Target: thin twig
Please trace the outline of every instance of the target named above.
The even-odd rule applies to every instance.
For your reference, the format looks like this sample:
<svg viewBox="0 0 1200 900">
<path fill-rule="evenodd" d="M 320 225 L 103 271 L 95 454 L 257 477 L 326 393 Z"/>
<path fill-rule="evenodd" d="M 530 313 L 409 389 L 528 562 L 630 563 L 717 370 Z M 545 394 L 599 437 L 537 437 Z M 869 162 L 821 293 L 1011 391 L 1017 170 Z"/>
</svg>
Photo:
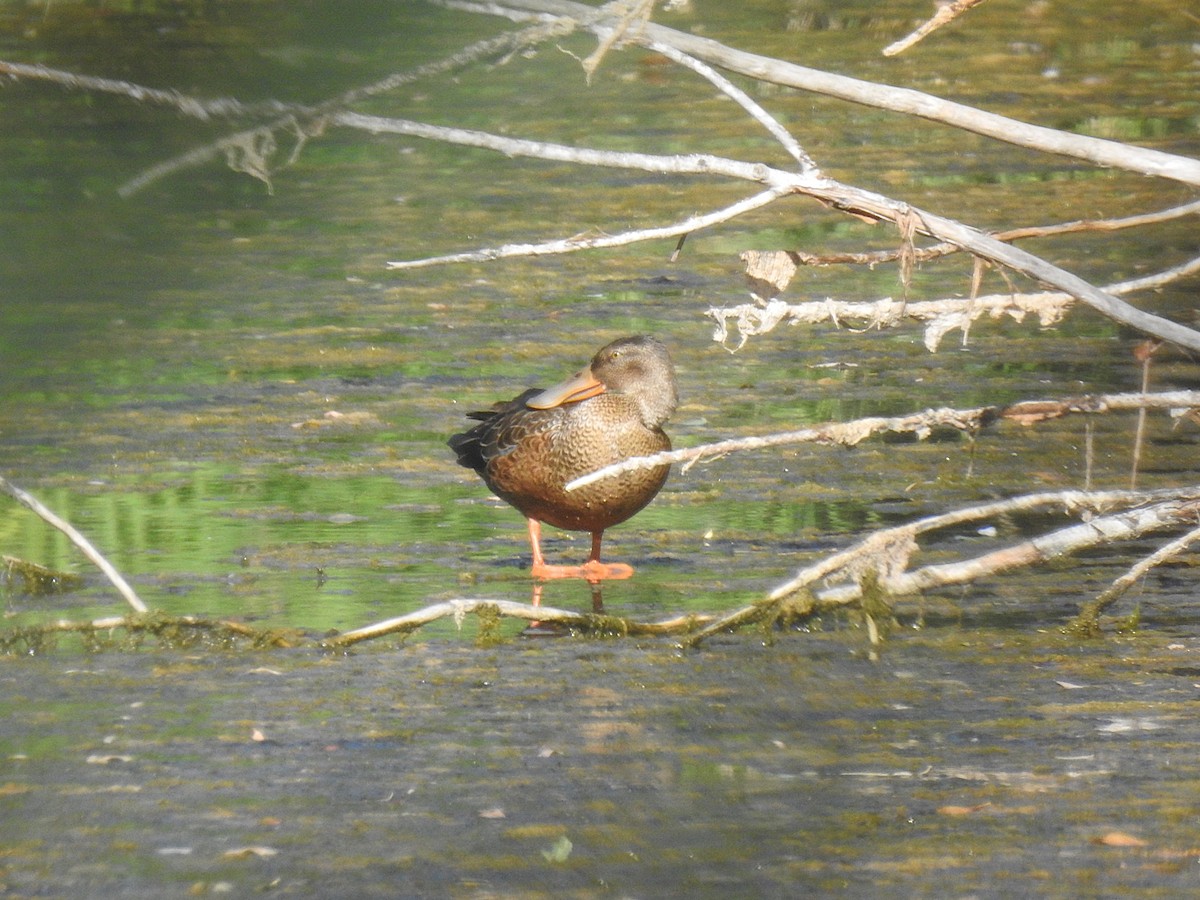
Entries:
<svg viewBox="0 0 1200 900">
<path fill-rule="evenodd" d="M 1145 439 L 1146 417 L 1146 409 L 1139 409 L 1136 424 L 1132 452 L 1129 489 L 1136 488 L 1137 481 Z M 1135 349 L 1135 356 L 1141 363 L 1142 370 L 1141 389 L 1143 394 L 1147 394 L 1149 390 L 1151 364 L 1154 352 L 1162 345 L 1152 341 L 1146 341 L 1140 343 Z"/>
<path fill-rule="evenodd" d="M 137 103 L 150 103 L 172 107 L 184 115 L 204 121 L 217 117 L 254 117 L 258 116 L 302 113 L 307 109 L 303 106 L 271 100 L 254 103 L 246 103 L 233 98 L 198 98 L 182 94 L 173 89 L 165 90 L 153 88 L 131 82 L 77 74 L 44 66 L 0 61 L 0 74 L 16 79 L 47 81 L 72 89 L 123 96 Z"/>
<path fill-rule="evenodd" d="M 920 41 L 930 34 L 950 23 L 971 8 L 983 2 L 983 0 L 951 0 L 938 6 L 934 15 L 907 36 L 887 46 L 881 53 L 885 56 L 894 56 L 906 50 Z"/>
<path fill-rule="evenodd" d="M 0 489 L 31 510 L 48 523 L 66 535 L 84 554 L 90 561 L 98 567 L 134 610 L 141 613 L 147 612 L 148 608 L 122 576 L 90 542 L 87 538 L 69 523 L 55 514 L 34 497 L 4 478 L 0 476 Z"/>
<path fill-rule="evenodd" d="M 530 257 L 574 252 L 584 249 L 606 248 L 671 237 L 682 237 L 705 228 L 728 221 L 749 211 L 768 205 L 788 193 L 786 189 L 772 188 L 741 200 L 725 208 L 701 215 L 696 215 L 670 225 L 647 229 L 641 229 L 596 237 L 580 236 L 534 244 L 513 244 L 409 261 L 392 261 L 385 264 L 389 270 L 411 269 L 444 264 L 482 262 L 509 257 Z"/>
<path fill-rule="evenodd" d="M 1130 568 L 1127 572 L 1115 580 L 1110 587 L 1085 606 L 1077 620 L 1082 623 L 1090 621 L 1094 624 L 1099 615 L 1119 599 L 1140 579 L 1152 569 L 1174 559 L 1200 540 L 1200 528 L 1196 528 L 1162 546 Z"/>
<path fill-rule="evenodd" d="M 799 164 L 800 171 L 809 174 L 819 174 L 818 168 L 793 135 L 773 116 L 747 94 L 711 67 L 666 43 L 650 42 L 646 47 L 699 74 L 711 82 L 723 93 L 731 98 L 770 133 Z"/>
<path fill-rule="evenodd" d="M 1007 243 L 1022 240 L 1091 232 L 1107 233 L 1170 221 L 1190 215 L 1200 214 L 1200 199 L 1157 211 L 1110 219 L 1079 220 L 1040 226 L 1024 226 L 990 233 L 993 238 Z M 880 250 L 851 253 L 840 252 L 815 254 L 797 250 L 785 251 L 797 265 L 816 267 L 843 264 L 851 264 L 873 266 L 898 260 L 902 250 L 893 248 Z M 961 247 L 951 243 L 942 242 L 916 249 L 914 257 L 917 262 L 926 262 L 964 251 Z"/>
<path fill-rule="evenodd" d="M 623 3 L 618 0 L 600 8 L 606 12 L 620 17 L 613 27 L 607 28 L 599 33 L 600 40 L 596 49 L 582 63 L 587 83 L 591 85 L 592 77 L 609 51 L 623 39 L 635 22 L 640 26 L 648 22 L 654 5 L 654 0 L 629 0 Z"/>
</svg>

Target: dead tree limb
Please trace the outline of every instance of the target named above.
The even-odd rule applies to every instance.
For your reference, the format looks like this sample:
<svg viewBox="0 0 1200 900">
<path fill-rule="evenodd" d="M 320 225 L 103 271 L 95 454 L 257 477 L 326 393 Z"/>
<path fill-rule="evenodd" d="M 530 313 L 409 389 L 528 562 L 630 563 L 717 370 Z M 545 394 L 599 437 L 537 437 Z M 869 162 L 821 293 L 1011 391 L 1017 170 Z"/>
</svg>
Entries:
<svg viewBox="0 0 1200 900">
<path fill-rule="evenodd" d="M 148 612 L 147 607 L 124 578 L 91 543 L 87 538 L 70 524 L 50 510 L 34 497 L 0 476 L 0 489 L 67 536 L 92 563 L 96 565 L 135 611 L 142 613 Z"/>
<path fill-rule="evenodd" d="M 592 633 L 634 635 L 663 635 L 689 632 L 710 620 L 711 616 L 681 616 L 655 623 L 644 623 L 624 618 L 596 613 L 583 613 L 499 599 L 457 599 L 431 605 L 404 615 L 349 631 L 324 640 L 323 645 L 330 648 L 346 647 L 363 641 L 393 634 L 408 634 L 429 623 L 443 619 L 452 619 L 460 628 L 466 615 L 473 613 L 491 613 L 499 616 L 564 626 Z"/>
<path fill-rule="evenodd" d="M 917 232 L 952 243 L 982 258 L 1007 267 L 1058 288 L 1114 320 L 1161 339 L 1200 352 L 1200 332 L 1170 320 L 1143 311 L 1091 285 L 1083 279 L 1021 249 L 1010 246 L 977 229 L 890 198 L 818 175 L 795 173 L 766 166 L 705 154 L 671 156 L 599 150 L 505 137 L 485 132 L 440 126 L 419 122 L 352 113 L 338 113 L 330 117 L 330 123 L 378 133 L 402 134 L 497 151 L 510 156 L 522 156 L 587 165 L 633 169 L 672 175 L 719 175 L 763 184 L 773 191 L 790 192 L 813 197 L 838 210 L 880 221 L 910 221 Z M 393 269 L 414 263 L 388 263 Z"/>
<path fill-rule="evenodd" d="M 913 90 L 860 80 L 738 50 L 708 38 L 682 32 L 654 23 L 646 23 L 638 33 L 625 35 L 628 42 L 654 41 L 667 44 L 719 68 L 759 80 L 830 96 L 859 104 L 908 114 L 1035 150 L 1200 186 L 1200 160 L 1107 140 L 1078 135 L 1020 121 Z M 605 33 L 613 27 L 612 16 L 596 16 L 597 9 L 569 0 L 505 0 L 492 5 L 571 18 L 593 33 Z"/>
<path fill-rule="evenodd" d="M 1200 527 L 1190 531 L 1159 548 L 1153 553 L 1145 557 L 1114 581 L 1110 587 L 1084 606 L 1072 624 L 1073 630 L 1092 637 L 1099 633 L 1099 616 L 1120 599 L 1126 592 L 1152 569 L 1176 558 L 1200 540 Z"/>
<path fill-rule="evenodd" d="M 1200 514 L 1200 486 L 1160 491 L 1056 492 L 1023 496 L 961 509 L 875 532 L 844 551 L 832 555 L 804 569 L 757 602 L 720 617 L 684 641 L 692 647 L 714 635 L 765 620 L 800 617 L 862 601 L 868 589 L 890 609 L 891 599 L 935 588 L 972 582 L 987 576 L 1033 565 L 1085 549 L 1195 522 Z M 910 560 L 919 550 L 917 536 L 938 530 L 1000 517 L 1055 508 L 1072 515 L 1089 515 L 1084 521 L 968 560 L 909 569 Z"/>
<path fill-rule="evenodd" d="M 568 491 L 628 472 L 679 462 L 685 463 L 685 469 L 699 461 L 719 458 L 734 452 L 805 443 L 831 444 L 852 446 L 871 436 L 883 433 L 911 434 L 924 439 L 936 429 L 950 428 L 973 434 L 1002 418 L 1025 424 L 1072 414 L 1096 414 L 1119 410 L 1141 409 L 1186 410 L 1200 407 L 1200 391 L 1174 391 L 1152 394 L 1137 393 L 1087 396 L 1054 400 L 1023 401 L 1005 406 L 991 406 L 963 409 L 932 409 L 897 417 L 869 417 L 842 423 L 836 422 L 790 431 L 721 441 L 624 460 L 575 479 L 565 486 Z"/>
</svg>

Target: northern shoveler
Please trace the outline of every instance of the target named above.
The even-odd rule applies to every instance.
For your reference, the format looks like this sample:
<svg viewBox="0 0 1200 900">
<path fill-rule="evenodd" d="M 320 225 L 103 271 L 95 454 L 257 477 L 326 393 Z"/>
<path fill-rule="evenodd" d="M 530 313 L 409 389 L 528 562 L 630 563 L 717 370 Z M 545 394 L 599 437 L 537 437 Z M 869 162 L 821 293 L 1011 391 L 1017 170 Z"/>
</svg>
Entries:
<svg viewBox="0 0 1200 900">
<path fill-rule="evenodd" d="M 597 352 L 585 370 L 547 390 L 529 389 L 511 401 L 496 404 L 491 410 L 467 414 L 481 423 L 449 440 L 460 464 L 477 472 L 495 494 L 526 515 L 533 557 L 532 576 L 542 579 L 580 577 L 595 582 L 605 578 L 627 578 L 634 572 L 629 565 L 600 563 L 601 540 L 604 530 L 633 516 L 651 501 L 667 480 L 669 465 L 624 473 L 569 492 L 563 487 L 572 480 L 614 462 L 671 449 L 670 440 L 661 428 L 677 407 L 677 388 L 673 364 L 664 343 L 650 336 L 619 338 Z M 584 566 L 547 565 L 539 547 L 542 522 L 565 529 L 592 533 L 591 557 Z"/>
</svg>

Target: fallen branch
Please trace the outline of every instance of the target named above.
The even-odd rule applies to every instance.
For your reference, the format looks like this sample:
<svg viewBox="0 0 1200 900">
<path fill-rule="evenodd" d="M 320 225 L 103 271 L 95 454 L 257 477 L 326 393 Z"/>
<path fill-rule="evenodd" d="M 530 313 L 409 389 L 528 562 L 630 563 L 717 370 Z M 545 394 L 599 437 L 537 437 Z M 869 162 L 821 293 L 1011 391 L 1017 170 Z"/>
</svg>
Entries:
<svg viewBox="0 0 1200 900">
<path fill-rule="evenodd" d="M 89 560 L 99 568 L 134 610 L 142 614 L 149 610 L 133 589 L 121 575 L 78 530 L 47 508 L 34 497 L 0 476 L 0 489 L 39 516 L 45 521 L 66 535 L 84 554 Z"/>
<path fill-rule="evenodd" d="M 913 594 L 927 589 L 972 582 L 987 576 L 1040 563 L 1095 546 L 1105 545 L 1192 522 L 1200 515 L 1200 486 L 1157 491 L 1057 492 L 1010 498 L 921 519 L 898 527 L 877 531 L 849 548 L 803 569 L 760 601 L 720 617 L 684 641 L 686 646 L 694 646 L 715 634 L 765 620 L 800 617 L 861 601 L 869 588 L 873 600 L 890 608 L 889 598 Z M 935 530 L 1056 507 L 1070 514 L 1094 514 L 1087 521 L 964 561 L 926 566 L 908 571 L 909 560 L 919 550 L 916 537 Z M 813 587 L 838 576 L 844 580 L 828 588 Z"/>
<path fill-rule="evenodd" d="M 1005 406 L 989 406 L 966 409 L 932 409 L 900 417 L 869 417 L 842 423 L 829 423 L 797 430 L 721 441 L 624 460 L 575 479 L 564 486 L 569 491 L 624 473 L 679 462 L 686 463 L 685 469 L 699 461 L 718 458 L 733 452 L 804 443 L 834 444 L 852 446 L 873 435 L 884 433 L 911 434 L 923 439 L 939 428 L 951 428 L 972 434 L 1000 419 L 1009 419 L 1023 424 L 1073 414 L 1093 414 L 1143 408 L 1174 410 L 1200 408 L 1200 391 L 1173 391 L 1153 394 L 1136 393 L 1088 396 L 1058 400 L 1023 401 Z"/>
<path fill-rule="evenodd" d="M 394 133 L 492 150 L 510 155 L 589 165 L 632 169 L 672 175 L 719 175 L 762 184 L 781 195 L 791 192 L 810 196 L 838 210 L 880 221 L 905 222 L 922 234 L 949 241 L 982 258 L 1010 268 L 1058 288 L 1115 320 L 1161 339 L 1200 352 L 1200 331 L 1143 311 L 1099 289 L 1083 279 L 1021 249 L 1006 244 L 972 227 L 869 191 L 862 190 L 813 173 L 798 173 L 706 154 L 668 156 L 578 148 L 554 143 L 504 137 L 486 132 L 432 125 L 420 122 L 340 112 L 329 119 L 331 123 L 378 133 Z M 391 268 L 410 267 L 424 261 L 410 261 L 401 264 L 389 263 Z M 475 251 L 491 259 L 496 250 Z"/>
<path fill-rule="evenodd" d="M 1119 599 L 1140 579 L 1152 569 L 1174 559 L 1194 544 L 1200 541 L 1200 528 L 1192 530 L 1163 546 L 1131 567 L 1129 571 L 1115 580 L 1110 587 L 1084 606 L 1076 618 L 1072 626 L 1077 632 L 1091 636 L 1099 634 L 1099 616 Z"/>
<path fill-rule="evenodd" d="M 459 627 L 468 613 L 483 613 L 535 622 L 555 624 L 593 633 L 632 635 L 662 635 L 688 632 L 711 620 L 711 616 L 681 616 L 655 623 L 643 623 L 619 617 L 595 613 L 579 613 L 544 606 L 497 599 L 458 599 L 432 605 L 402 616 L 352 630 L 322 641 L 323 647 L 338 648 L 391 634 L 406 634 L 437 620 L 451 618 Z"/>
</svg>

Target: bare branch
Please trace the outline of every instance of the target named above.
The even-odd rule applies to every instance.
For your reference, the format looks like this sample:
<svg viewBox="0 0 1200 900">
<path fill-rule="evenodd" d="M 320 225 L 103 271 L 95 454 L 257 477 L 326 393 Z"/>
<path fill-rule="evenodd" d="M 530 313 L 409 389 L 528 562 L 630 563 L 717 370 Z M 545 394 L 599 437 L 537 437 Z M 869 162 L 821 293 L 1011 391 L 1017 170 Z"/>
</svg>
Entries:
<svg viewBox="0 0 1200 900">
<path fill-rule="evenodd" d="M 99 568 L 134 610 L 142 614 L 149 610 L 133 589 L 121 575 L 91 543 L 88 539 L 68 522 L 59 517 L 34 497 L 4 478 L 0 476 L 0 489 L 35 513 L 44 520 L 67 536 L 84 554 L 89 560 Z"/>
<path fill-rule="evenodd" d="M 1037 564 L 1094 547 L 1137 538 L 1145 534 L 1178 526 L 1181 522 L 1194 521 L 1200 510 L 1194 497 L 1190 501 L 1176 498 L 1152 505 L 1099 517 L 1031 539 L 1013 547 L 1003 548 L 975 558 L 947 564 L 930 565 L 881 581 L 881 586 L 890 594 L 896 596 L 913 594 L 927 589 L 970 582 L 1016 568 Z"/>
<path fill-rule="evenodd" d="M 239 117 L 274 115 L 304 111 L 304 107 L 272 100 L 250 104 L 231 98 L 202 99 L 184 95 L 175 90 L 161 90 L 123 81 L 76 74 L 39 65 L 30 65 L 0 61 L 0 75 L 29 80 L 49 81 L 69 88 L 118 95 L 140 103 L 151 103 L 171 107 L 183 114 L 201 120 L 208 120 L 214 117 Z"/>
<path fill-rule="evenodd" d="M 680 32 L 653 22 L 644 25 L 642 41 L 667 44 L 718 67 L 764 81 L 827 95 L 860 104 L 917 116 L 1028 148 L 1200 186 L 1200 160 L 1029 124 L 910 89 L 864 81 L 730 48 L 714 40 Z M 572 17 L 591 31 L 611 27 L 603 17 L 584 22 L 596 9 L 570 0 L 503 0 L 506 7 Z"/>
<path fill-rule="evenodd" d="M 1200 528 L 1196 528 L 1159 548 L 1153 553 L 1139 561 L 1127 572 L 1114 581 L 1110 587 L 1085 606 L 1076 621 L 1076 627 L 1088 633 L 1093 633 L 1098 630 L 1097 620 L 1100 614 L 1123 596 L 1137 581 L 1145 576 L 1151 569 L 1173 560 L 1195 543 L 1200 542 Z"/>
<path fill-rule="evenodd" d="M 687 632 L 710 620 L 711 616 L 682 616 L 656 623 L 644 623 L 596 613 L 578 613 L 544 606 L 497 599 L 455 599 L 426 607 L 408 614 L 343 633 L 322 642 L 328 647 L 344 647 L 366 640 L 397 633 L 406 634 L 434 621 L 451 617 L 460 627 L 465 616 L 470 613 L 490 611 L 501 616 L 521 619 L 533 622 L 551 623 L 594 632 L 607 633 L 658 635 Z"/>
<path fill-rule="evenodd" d="M 523 257 L 558 254 L 590 249 L 620 246 L 644 241 L 684 235 L 730 220 L 744 213 L 769 204 L 787 193 L 786 189 L 773 188 L 744 199 L 723 209 L 706 214 L 693 216 L 672 225 L 596 237 L 578 236 L 535 244 L 516 244 L 408 261 L 395 261 L 386 263 L 388 270 L 409 269 L 452 263 L 481 262 L 508 257 Z"/>
<path fill-rule="evenodd" d="M 1154 394 L 1139 393 L 1089 396 L 1066 400 L 1028 401 L 1003 407 L 990 406 L 967 409 L 934 409 L 899 417 L 869 417 L 844 423 L 830 423 L 798 430 L 767 435 L 725 440 L 693 447 L 623 460 L 568 482 L 565 488 L 569 491 L 631 471 L 654 468 L 666 464 L 685 462 L 689 467 L 699 461 L 718 458 L 732 452 L 805 443 L 835 444 L 852 446 L 873 435 L 884 433 L 913 434 L 920 438 L 928 437 L 935 428 L 953 428 L 971 434 L 1003 418 L 1023 423 L 1073 414 L 1097 414 L 1112 411 L 1146 408 L 1170 410 L 1200 408 L 1200 391 L 1173 391 Z"/>
<path fill-rule="evenodd" d="M 1182 522 L 1194 520 L 1200 510 L 1200 486 L 1159 491 L 1057 492 L 1023 496 L 961 509 L 873 533 L 846 550 L 826 557 L 770 592 L 764 599 L 721 617 L 686 640 L 686 645 L 694 646 L 712 635 L 780 614 L 795 595 L 805 591 L 807 596 L 789 611 L 807 614 L 821 607 L 842 606 L 861 599 L 865 580 L 890 597 L 908 594 L 927 588 L 967 582 L 987 575 L 1034 564 L 1094 546 L 1178 526 Z M 964 562 L 930 566 L 907 572 L 908 561 L 917 550 L 916 537 L 923 533 L 1014 514 L 1056 508 L 1072 514 L 1091 513 L 1100 516 Z M 849 582 L 814 592 L 810 586 L 840 573 Z"/>
<path fill-rule="evenodd" d="M 905 320 L 930 322 L 926 329 L 925 343 L 928 350 L 935 352 L 944 334 L 955 328 L 962 328 L 975 319 L 985 316 L 996 318 L 1006 315 L 1018 321 L 1031 314 L 1038 316 L 1042 327 L 1048 327 L 1060 321 L 1075 300 L 1063 292 L 1035 294 L 996 294 L 969 299 L 955 298 L 925 301 L 903 301 L 887 298 L 876 301 L 856 301 L 814 300 L 791 305 L 777 298 L 765 304 L 749 303 L 723 308 L 711 308 L 704 313 L 716 321 L 713 338 L 732 352 L 740 350 L 750 338 L 768 333 L 781 324 L 793 325 L 829 322 L 841 327 L 853 321 L 861 328 L 890 328 Z M 739 342 L 732 348 L 727 347 L 730 325 L 739 333 Z"/>
<path fill-rule="evenodd" d="M 648 456 L 630 458 L 575 479 L 564 486 L 569 491 L 628 472 L 679 462 L 688 463 L 685 469 L 699 461 L 720 458 L 728 453 L 805 443 L 837 444 L 850 447 L 877 433 L 906 433 L 926 437 L 936 428 L 946 427 L 969 431 L 977 430 L 987 424 L 990 407 L 970 410 L 930 410 L 904 417 L 869 417 L 846 423 L 835 423 L 768 435 L 724 440 L 695 447 L 662 452 Z"/>
<path fill-rule="evenodd" d="M 1048 237 L 1074 233 L 1095 232 L 1106 233 L 1165 222 L 1186 216 L 1200 214 L 1200 200 L 1153 212 L 1112 219 L 1083 220 L 1040 226 L 1026 226 L 990 233 L 995 239 L 1007 243 L 1023 239 Z M 898 260 L 901 254 L 899 248 L 855 253 L 838 253 L 814 254 L 798 250 L 776 251 L 787 254 L 796 265 L 819 266 L 850 264 L 873 266 Z M 960 252 L 964 249 L 952 243 L 941 243 L 915 249 L 915 261 L 924 262 Z"/>
<path fill-rule="evenodd" d="M 747 113 L 771 133 L 798 163 L 802 173 L 820 175 L 815 163 L 786 128 L 747 94 L 713 69 L 705 64 L 665 43 L 649 42 L 648 48 L 662 54 L 678 64 L 695 71 L 740 105 Z"/>
<path fill-rule="evenodd" d="M 939 5 L 934 15 L 919 27 L 908 35 L 885 48 L 882 52 L 884 56 L 895 56 L 911 47 L 930 34 L 948 24 L 973 7 L 983 2 L 983 0 L 954 0 Z"/>
<path fill-rule="evenodd" d="M 329 117 L 332 124 L 356 128 L 375 134 L 388 132 L 492 150 L 511 156 L 520 156 L 587 165 L 633 169 L 663 174 L 682 175 L 719 175 L 795 190 L 797 184 L 816 183 L 818 179 L 805 177 L 756 163 L 748 163 L 707 154 L 691 154 L 671 156 L 580 148 L 560 144 L 499 136 L 488 132 L 433 125 L 416 121 L 342 112 Z"/>
</svg>

